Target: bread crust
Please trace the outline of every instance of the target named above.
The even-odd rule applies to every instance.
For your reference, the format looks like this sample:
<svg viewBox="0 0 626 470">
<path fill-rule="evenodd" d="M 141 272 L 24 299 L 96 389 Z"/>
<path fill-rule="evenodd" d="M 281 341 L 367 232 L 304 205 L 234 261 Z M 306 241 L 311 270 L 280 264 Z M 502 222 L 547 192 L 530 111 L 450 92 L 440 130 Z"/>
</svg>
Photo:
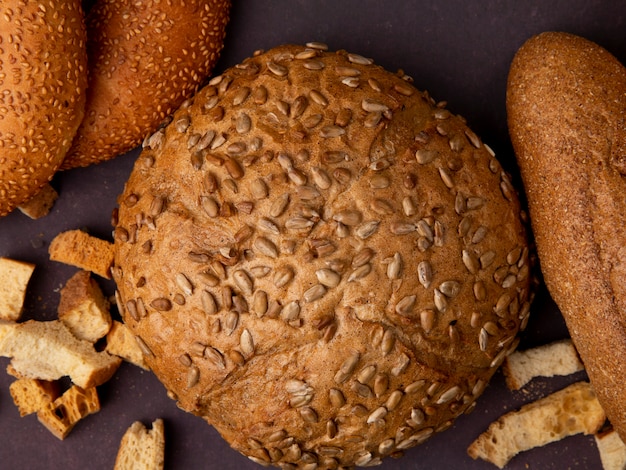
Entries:
<svg viewBox="0 0 626 470">
<path fill-rule="evenodd" d="M 626 191 L 626 70 L 609 52 L 588 40 L 567 33 L 547 32 L 532 38 L 523 45 L 512 62 L 507 89 L 507 108 L 510 133 L 524 183 L 542 271 L 548 289 L 564 316 L 573 340 L 607 415 L 622 437 L 626 437 L 626 314 L 626 201 L 623 196 Z"/>
<path fill-rule="evenodd" d="M 2 153 L 0 160 L 0 217 L 7 214 L 34 195 L 51 179 L 63 160 L 83 117 L 87 79 L 86 35 L 83 12 L 80 1 L 53 0 L 45 5 L 35 2 L 8 0 L 3 3 L 3 14 L 0 20 L 0 85 L 3 91 L 0 97 L 0 146 Z"/>
<path fill-rule="evenodd" d="M 304 465 L 313 458 L 321 468 L 375 464 L 389 454 L 407 449 L 450 426 L 455 417 L 471 408 L 505 355 L 516 345 L 516 333 L 528 316 L 529 257 L 516 194 L 497 160 L 460 118 L 440 106 L 401 76 L 391 74 L 358 54 L 325 52 L 320 44 L 280 47 L 256 55 L 210 81 L 189 106 L 178 109 L 169 125 L 150 136 L 121 197 L 115 236 L 115 264 L 112 270 L 125 322 L 138 337 L 147 362 L 182 408 L 206 418 L 236 449 L 260 463 Z"/>
<path fill-rule="evenodd" d="M 185 100 L 189 98 L 206 79 L 217 60 L 222 47 L 230 10 L 230 0 L 194 0 L 182 2 L 112 0 L 100 0 L 89 10 L 87 18 L 87 50 L 89 61 L 89 83 L 85 115 L 70 150 L 62 165 L 62 169 L 86 166 L 118 156 L 134 148 Z"/>
</svg>

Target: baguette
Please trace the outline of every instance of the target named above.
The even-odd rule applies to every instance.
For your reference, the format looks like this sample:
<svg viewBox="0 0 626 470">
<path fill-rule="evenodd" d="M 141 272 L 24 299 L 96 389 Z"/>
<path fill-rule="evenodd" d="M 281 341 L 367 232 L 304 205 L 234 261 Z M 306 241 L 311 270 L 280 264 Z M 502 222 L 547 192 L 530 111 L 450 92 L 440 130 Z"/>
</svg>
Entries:
<svg viewBox="0 0 626 470">
<path fill-rule="evenodd" d="M 162 470 L 164 466 L 165 438 L 164 429 L 164 424 L 162 419 L 157 419 L 152 424 L 152 429 L 148 430 L 141 422 L 134 422 L 127 430 L 122 438 L 114 466 L 114 470 Z"/>
<path fill-rule="evenodd" d="M 626 287 L 626 82 L 626 68 L 605 49 L 583 38 L 567 33 L 547 32 L 529 39 L 516 54 L 510 70 L 507 88 L 507 106 L 509 130 L 526 192 L 541 269 L 548 289 L 563 315 L 572 338 L 600 401 L 614 427 L 626 439 Z"/>
<path fill-rule="evenodd" d="M 598 431 L 605 422 L 606 416 L 597 399 L 593 390 L 588 382 L 577 382 L 557 392 L 523 406 L 520 410 L 507 413 L 496 421 L 468 447 L 468 453 L 473 459 L 481 458 L 502 468 L 518 453 L 553 442 L 578 433 L 592 434 Z"/>
<path fill-rule="evenodd" d="M 20 377 L 48 380 L 55 380 L 68 375 L 73 383 L 85 389 L 99 385 L 109 380 L 121 363 L 121 359 L 104 352 L 96 352 L 92 344 L 86 341 L 77 339 L 63 323 L 58 321 L 39 322 L 32 320 L 22 323 L 0 321 L 0 356 L 11 357 L 11 365 Z"/>
</svg>

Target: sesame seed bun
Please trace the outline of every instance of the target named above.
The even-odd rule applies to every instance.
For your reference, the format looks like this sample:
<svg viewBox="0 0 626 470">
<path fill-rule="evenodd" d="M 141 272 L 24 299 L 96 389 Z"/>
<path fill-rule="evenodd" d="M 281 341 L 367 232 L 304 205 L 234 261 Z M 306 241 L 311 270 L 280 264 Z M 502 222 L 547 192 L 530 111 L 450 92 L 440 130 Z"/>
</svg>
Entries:
<svg viewBox="0 0 626 470">
<path fill-rule="evenodd" d="M 85 116 L 61 169 L 85 166 L 107 160 L 133 149 L 185 100 L 191 96 L 208 76 L 221 51 L 230 9 L 231 0 L 195 0 L 179 2 L 117 0 L 113 1 L 99 1 L 89 10 L 87 18 L 89 70 L 89 83 Z"/>
<path fill-rule="evenodd" d="M 343 51 L 329 53 L 323 44 L 311 43 L 306 46 L 285 46 L 259 53 L 211 80 L 189 103 L 174 114 L 171 122 L 148 139 L 120 199 L 119 220 L 114 232 L 115 260 L 112 272 L 118 286 L 118 303 L 150 366 L 181 408 L 205 418 L 233 447 L 256 462 L 291 468 L 333 468 L 376 464 L 389 455 L 395 455 L 450 427 L 457 416 L 471 410 L 494 372 L 517 343 L 517 332 L 525 325 L 529 310 L 529 254 L 517 194 L 492 152 L 461 119 L 415 88 L 407 76 L 389 73 L 365 57 Z"/>
<path fill-rule="evenodd" d="M 0 19 L 0 135 L 0 216 L 6 215 L 19 205 L 34 196 L 52 177 L 65 157 L 84 114 L 87 59 L 85 49 L 86 35 L 81 1 L 51 1 L 45 4 L 10 0 L 4 2 Z"/>
</svg>

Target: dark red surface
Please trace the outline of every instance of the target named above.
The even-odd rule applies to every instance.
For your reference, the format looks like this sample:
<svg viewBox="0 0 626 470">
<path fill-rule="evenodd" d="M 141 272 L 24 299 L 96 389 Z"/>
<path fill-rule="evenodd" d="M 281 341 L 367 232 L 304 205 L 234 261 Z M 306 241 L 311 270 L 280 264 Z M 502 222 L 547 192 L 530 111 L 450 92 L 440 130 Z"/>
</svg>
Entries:
<svg viewBox="0 0 626 470">
<path fill-rule="evenodd" d="M 374 59 L 377 63 L 395 71 L 400 68 L 413 77 L 417 88 L 427 89 L 436 100 L 447 100 L 449 109 L 466 117 L 471 127 L 489 144 L 519 185 L 516 166 L 506 128 L 505 93 L 507 71 L 515 50 L 531 35 L 548 30 L 569 31 L 595 41 L 626 62 L 626 9 L 621 1 L 479 1 L 333 0 L 327 1 L 283 0 L 246 0 L 235 2 L 224 50 L 215 74 L 259 50 L 285 43 L 325 42 L 333 49 L 345 49 Z M 204 420 L 179 411 L 152 374 L 125 364 L 110 382 L 98 388 L 103 410 L 80 422 L 64 442 L 56 439 L 32 416 L 20 418 L 7 389 L 12 379 L 3 372 L 8 360 L 1 358 L 0 367 L 0 469 L 112 469 L 121 436 L 135 419 L 147 424 L 161 416 L 166 424 L 166 469 L 255 469 L 260 467 L 230 449 Z M 110 162 L 85 169 L 77 169 L 57 175 L 52 183 L 61 195 L 50 215 L 35 222 L 17 212 L 0 219 L 0 255 L 36 263 L 37 267 L 29 287 L 24 318 L 54 319 L 60 288 L 77 269 L 48 261 L 47 249 L 54 235 L 66 229 L 85 228 L 97 236 L 111 240 L 110 214 L 138 153 L 137 149 Z M 499 372 L 471 415 L 461 417 L 453 428 L 406 452 L 401 460 L 386 459 L 380 469 L 494 469 L 490 464 L 468 458 L 465 448 L 499 415 L 584 376 L 580 374 L 562 379 L 537 380 L 526 391 L 508 392 Z M 507 469 L 596 469 L 601 467 L 592 437 L 577 436 L 517 456 Z M 522 349 L 568 336 L 563 320 L 542 286 L 532 309 L 532 319 L 521 343 Z M 99 280 L 106 294 L 113 294 L 113 283 Z"/>
</svg>

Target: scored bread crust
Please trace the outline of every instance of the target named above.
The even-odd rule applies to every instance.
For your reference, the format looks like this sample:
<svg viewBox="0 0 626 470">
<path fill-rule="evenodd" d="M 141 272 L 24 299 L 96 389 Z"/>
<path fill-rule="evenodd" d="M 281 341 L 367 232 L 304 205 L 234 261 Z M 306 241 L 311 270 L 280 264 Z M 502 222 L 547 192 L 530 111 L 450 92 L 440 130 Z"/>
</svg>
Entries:
<svg viewBox="0 0 626 470">
<path fill-rule="evenodd" d="M 36 194 L 51 179 L 63 160 L 70 146 L 75 133 L 83 117 L 87 82 L 87 57 L 85 48 L 86 34 L 81 1 L 52 0 L 46 4 L 13 0 L 3 1 L 3 13 L 0 22 L 0 87 L 3 91 L 0 96 L 0 216 L 4 216 Z"/>
<path fill-rule="evenodd" d="M 230 0 L 193 0 L 182 2 L 112 0 L 99 0 L 89 11 L 87 17 L 87 50 L 89 61 L 89 83 L 85 116 L 67 156 L 62 165 L 62 169 L 86 166 L 113 158 L 134 148 L 186 99 L 190 97 L 207 77 L 218 58 L 222 48 L 231 5 Z"/>
<path fill-rule="evenodd" d="M 284 46 L 256 54 L 214 79 L 173 116 L 170 124 L 149 137 L 120 199 L 118 224 L 114 231 L 115 261 L 112 273 L 118 285 L 118 306 L 145 353 L 148 364 L 182 408 L 206 418 L 233 447 L 257 462 L 301 466 L 315 462 L 320 468 L 376 464 L 384 456 L 402 451 L 449 427 L 456 416 L 469 410 L 506 354 L 515 347 L 518 329 L 525 324 L 529 310 L 529 255 L 517 196 L 507 176 L 491 152 L 458 116 L 435 104 L 433 99 L 413 87 L 405 76 L 391 74 L 360 55 L 328 51 L 315 42 L 307 47 Z"/>
<path fill-rule="evenodd" d="M 517 53 L 511 66 L 507 92 L 507 105 L 510 133 L 523 179 L 542 272 L 549 291 L 564 316 L 570 333 L 600 400 L 610 420 L 622 437 L 626 439 L 626 390 L 623 383 L 626 377 L 626 218 L 625 182 L 626 168 L 626 69 L 606 50 L 583 38 L 566 33 L 548 32 L 529 39 Z"/>
</svg>

